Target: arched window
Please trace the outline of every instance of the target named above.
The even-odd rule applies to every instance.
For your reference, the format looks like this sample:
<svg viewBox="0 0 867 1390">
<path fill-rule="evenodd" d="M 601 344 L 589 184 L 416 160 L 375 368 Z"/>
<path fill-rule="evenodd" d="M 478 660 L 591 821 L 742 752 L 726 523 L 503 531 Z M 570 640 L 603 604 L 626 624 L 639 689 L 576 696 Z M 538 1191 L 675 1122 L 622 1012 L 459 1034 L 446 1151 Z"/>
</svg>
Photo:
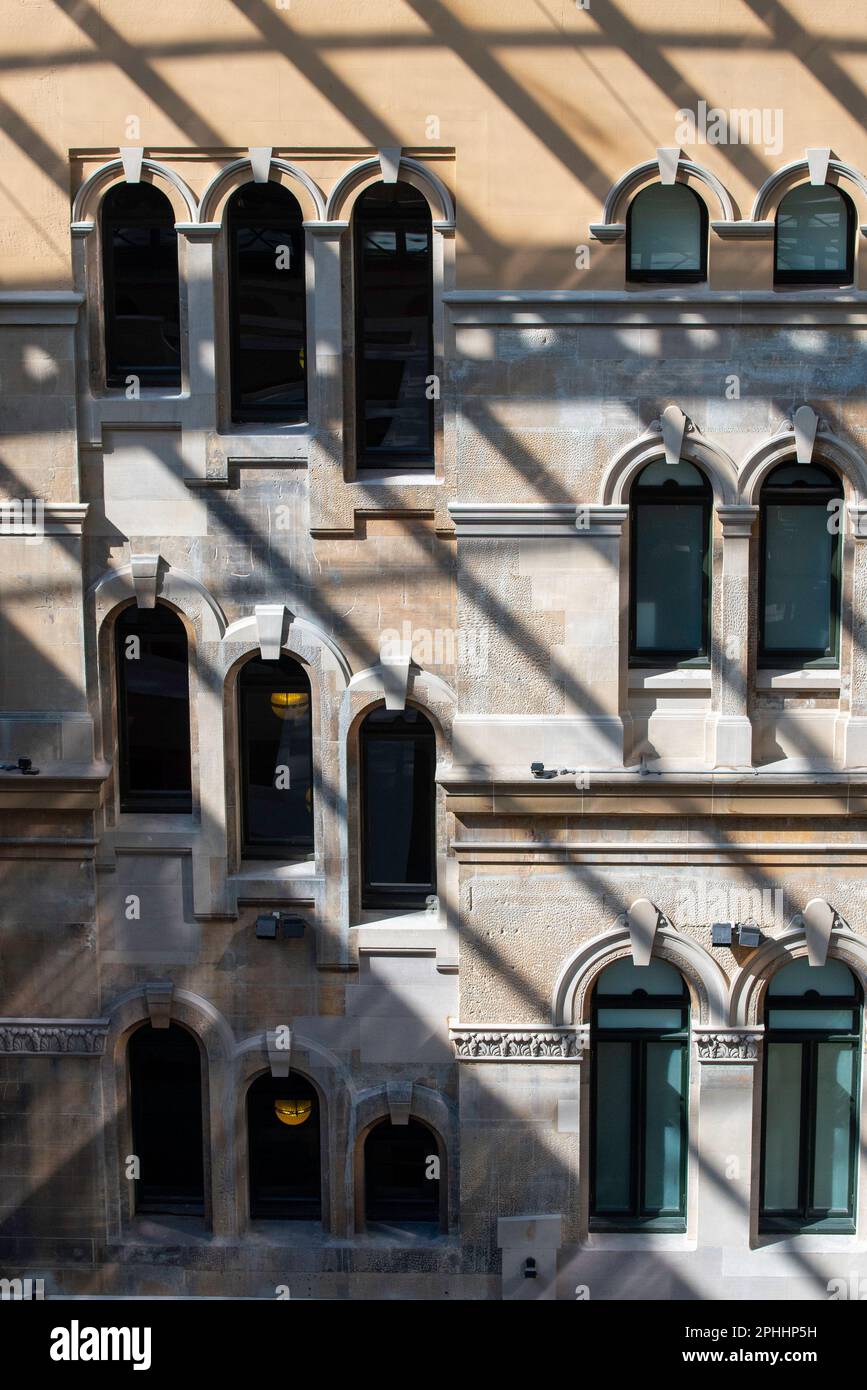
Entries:
<svg viewBox="0 0 867 1390">
<path fill-rule="evenodd" d="M 659 960 L 641 968 L 624 959 L 608 966 L 601 974 L 594 990 L 592 1025 L 592 1130 L 591 1219 L 594 1228 L 685 1230 L 687 1158 L 689 1001 L 683 979 L 675 968 Z"/>
<path fill-rule="evenodd" d="M 318 1094 L 310 1082 L 295 1071 L 285 1079 L 262 1075 L 250 1086 L 247 1096 L 250 1214 L 253 1219 L 292 1219 L 321 1220 L 320 1108 Z"/>
<path fill-rule="evenodd" d="M 177 237 L 174 212 L 168 198 L 150 183 L 117 184 L 105 194 L 101 208 L 101 224 L 106 370 L 106 384 L 110 387 L 124 387 L 130 374 L 137 377 L 141 386 L 181 386 L 179 291 Z"/>
<path fill-rule="evenodd" d="M 436 892 L 435 835 L 435 785 L 436 741 L 432 725 L 418 709 L 409 706 L 401 712 L 378 707 L 365 718 L 360 730 L 362 795 L 363 907 L 423 907 L 426 897 Z"/>
<path fill-rule="evenodd" d="M 231 378 L 232 419 L 238 421 L 299 423 L 307 420 L 305 262 L 305 246 L 302 211 L 296 198 L 283 186 L 270 181 L 262 184 L 248 183 L 237 190 L 229 201 L 226 215 L 229 256 Z"/>
<path fill-rule="evenodd" d="M 196 1038 L 174 1023 L 167 1028 L 141 1027 L 131 1036 L 128 1047 L 133 1150 L 140 1163 L 140 1175 L 135 1185 L 137 1212 L 200 1215 L 204 1214 L 204 1177 L 201 1059 Z"/>
<path fill-rule="evenodd" d="M 130 605 L 119 614 L 115 626 L 115 655 L 118 689 L 120 809 L 124 812 L 163 812 L 188 813 L 192 810 L 190 742 L 190 718 L 187 634 L 179 616 L 159 602 L 152 610 Z"/>
<path fill-rule="evenodd" d="M 632 485 L 630 498 L 631 554 L 630 619 L 630 661 L 633 666 L 705 665 L 709 663 L 712 492 L 704 473 L 682 458 L 675 466 L 659 459 L 646 466 Z"/>
<path fill-rule="evenodd" d="M 766 994 L 762 1172 L 760 1225 L 766 1230 L 825 1230 L 854 1232 L 858 1138 L 859 1063 L 863 991 L 843 962 L 831 960 L 823 967 L 811 967 L 806 958 L 799 958 L 773 976 Z"/>
<path fill-rule="evenodd" d="M 238 680 L 241 757 L 243 854 L 252 858 L 306 858 L 313 850 L 313 806 L 311 698 L 310 682 L 302 666 L 287 655 L 276 661 L 250 660 L 242 669 Z"/>
<path fill-rule="evenodd" d="M 774 284 L 779 285 L 848 285 L 854 281 L 854 255 L 856 220 L 855 208 L 849 195 L 835 186 L 803 184 L 791 190 L 780 200 L 775 221 L 775 263 Z"/>
<path fill-rule="evenodd" d="M 364 1150 L 365 1196 L 365 1216 L 367 1221 L 399 1224 L 420 1223 L 440 1224 L 440 1156 L 436 1138 L 424 1124 L 410 1118 L 407 1124 L 397 1125 L 385 1120 L 374 1126 L 366 1138 Z"/>
<path fill-rule="evenodd" d="M 783 463 L 767 476 L 760 494 L 760 531 L 761 537 L 759 663 L 765 667 L 797 665 L 836 665 L 839 655 L 841 539 L 830 504 L 843 496 L 839 478 L 823 466 Z"/>
<path fill-rule="evenodd" d="M 433 461 L 434 417 L 429 378 L 433 372 L 432 304 L 433 295 L 431 214 L 425 198 L 411 185 L 400 180 L 394 184 L 376 183 L 360 196 L 353 211 L 356 312 L 356 412 L 359 467 L 431 465 Z"/>
<path fill-rule="evenodd" d="M 705 281 L 707 274 L 708 215 L 705 202 L 686 184 L 676 183 L 672 185 L 654 184 L 640 191 L 632 200 L 627 211 L 626 233 L 627 280 L 638 282 L 688 283 Z"/>
</svg>

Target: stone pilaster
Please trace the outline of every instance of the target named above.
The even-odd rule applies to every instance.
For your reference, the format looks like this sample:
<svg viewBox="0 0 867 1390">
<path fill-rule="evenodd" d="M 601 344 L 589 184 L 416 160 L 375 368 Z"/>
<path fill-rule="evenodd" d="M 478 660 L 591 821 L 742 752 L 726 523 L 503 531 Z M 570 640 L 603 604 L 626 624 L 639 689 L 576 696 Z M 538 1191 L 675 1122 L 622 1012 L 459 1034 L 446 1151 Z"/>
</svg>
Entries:
<svg viewBox="0 0 867 1390">
<path fill-rule="evenodd" d="M 750 1196 L 753 1185 L 754 1086 L 757 1082 L 762 1028 L 732 1028 L 700 1026 L 693 1029 L 699 1070 L 698 1197 L 698 1243 L 703 1247 L 748 1249 L 750 1239 Z"/>
<path fill-rule="evenodd" d="M 867 543 L 867 503 L 859 502 L 849 506 L 849 529 L 852 536 L 853 565 L 852 600 L 852 637 L 848 716 L 844 722 L 844 738 L 843 761 L 846 768 L 867 766 Z"/>
<path fill-rule="evenodd" d="M 712 647 L 713 687 L 718 694 L 718 707 L 713 717 L 711 759 L 714 767 L 739 767 L 752 765 L 752 728 L 748 713 L 748 650 L 750 571 L 750 540 L 758 507 L 740 504 L 719 506 L 717 512 L 722 526 L 723 544 L 722 585 L 722 628 Z"/>
</svg>

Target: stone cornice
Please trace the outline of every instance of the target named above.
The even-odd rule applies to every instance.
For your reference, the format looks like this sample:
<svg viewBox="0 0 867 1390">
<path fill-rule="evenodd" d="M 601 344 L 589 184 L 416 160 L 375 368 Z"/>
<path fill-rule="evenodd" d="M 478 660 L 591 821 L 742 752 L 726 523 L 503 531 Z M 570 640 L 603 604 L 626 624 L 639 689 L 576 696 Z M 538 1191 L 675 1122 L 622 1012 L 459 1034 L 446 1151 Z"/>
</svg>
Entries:
<svg viewBox="0 0 867 1390">
<path fill-rule="evenodd" d="M 458 538 L 489 538 L 522 537 L 532 538 L 569 537 L 579 540 L 583 537 L 618 536 L 628 515 L 628 508 L 622 505 L 590 503 L 529 503 L 451 502 L 448 509 Z"/>
<path fill-rule="evenodd" d="M 763 1027 L 725 1028 L 697 1025 L 693 1029 L 699 1063 L 705 1064 L 729 1064 L 752 1065 L 758 1061 L 760 1046 L 764 1032 Z"/>
<path fill-rule="evenodd" d="M 485 1062 L 576 1063 L 581 1061 L 589 1040 L 589 1029 L 587 1025 L 573 1026 L 558 1026 L 538 1024 L 519 1024 L 513 1025 L 491 1024 L 465 1025 L 459 1023 L 450 1026 L 450 1037 L 455 1047 L 456 1060 L 467 1062 Z"/>
<path fill-rule="evenodd" d="M 0 291 L 0 324 L 74 324 L 78 317 L 80 307 L 84 301 L 84 294 L 70 290 L 48 290 L 26 289 Z"/>
<path fill-rule="evenodd" d="M 109 1019 L 68 1019 L 0 1018 L 0 1054 L 99 1056 L 104 1052 L 109 1023 Z"/>
<path fill-rule="evenodd" d="M 755 520 L 759 513 L 759 506 L 748 504 L 725 504 L 716 506 L 716 512 L 722 527 L 723 538 L 747 538 L 751 536 Z"/>
</svg>

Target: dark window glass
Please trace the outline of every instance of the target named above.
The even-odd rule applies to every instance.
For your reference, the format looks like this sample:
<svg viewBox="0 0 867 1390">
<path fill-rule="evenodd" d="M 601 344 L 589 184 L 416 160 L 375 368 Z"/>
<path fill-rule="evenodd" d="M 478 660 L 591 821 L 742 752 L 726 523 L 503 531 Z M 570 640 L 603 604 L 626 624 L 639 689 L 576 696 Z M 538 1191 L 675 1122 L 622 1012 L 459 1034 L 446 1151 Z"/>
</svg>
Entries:
<svg viewBox="0 0 867 1390">
<path fill-rule="evenodd" d="M 285 1079 L 262 1075 L 249 1087 L 247 1102 L 251 1218 L 261 1218 L 321 1220 L 320 1112 L 318 1095 L 312 1084 L 294 1071 Z"/>
<path fill-rule="evenodd" d="M 594 1229 L 630 1229 L 685 1230 L 686 1204 L 689 1001 L 683 981 L 673 966 L 657 961 L 641 968 L 624 959 L 603 970 L 594 992 L 592 1031 L 592 1123 L 591 1222 Z"/>
<path fill-rule="evenodd" d="M 708 221 L 705 202 L 688 185 L 676 183 L 672 185 L 655 184 L 644 189 L 633 198 L 627 212 L 626 237 L 627 280 L 641 282 L 698 282 L 706 280 Z"/>
<path fill-rule="evenodd" d="M 148 1025 L 137 1030 L 130 1039 L 128 1053 L 134 1155 L 140 1159 L 140 1177 L 136 1183 L 136 1210 L 140 1212 L 201 1215 L 204 1211 L 204 1184 L 201 1061 L 197 1042 L 185 1029 L 173 1024 L 168 1029 L 156 1029 Z"/>
<path fill-rule="evenodd" d="M 227 213 L 230 267 L 232 416 L 235 421 L 302 423 L 307 417 L 306 358 L 305 249 L 302 211 L 295 197 L 280 184 L 246 184 L 230 198 Z"/>
<path fill-rule="evenodd" d="M 408 706 L 404 711 L 374 710 L 365 720 L 361 729 L 363 816 L 364 906 L 423 907 L 425 898 L 435 892 L 435 784 L 436 740 L 431 724 L 418 710 Z"/>
<path fill-rule="evenodd" d="M 638 477 L 631 492 L 630 660 L 633 665 L 657 666 L 687 662 L 706 664 L 709 658 L 710 542 L 712 493 L 706 478 L 697 468 L 682 459 L 676 466 L 661 460 L 649 464 Z"/>
<path fill-rule="evenodd" d="M 191 808 L 190 722 L 187 637 L 181 618 L 159 602 L 152 610 L 130 606 L 121 612 L 115 626 L 120 752 L 120 810 L 127 812 L 144 811 L 190 813 Z"/>
<path fill-rule="evenodd" d="M 862 991 L 849 970 L 840 961 L 832 960 L 823 967 L 811 967 L 804 957 L 778 971 L 768 987 L 765 1007 L 766 1037 L 764 1072 L 761 1229 L 769 1231 L 794 1230 L 854 1232 L 858 1136 L 859 1063 Z"/>
<path fill-rule="evenodd" d="M 838 660 L 841 552 L 838 515 L 828 505 L 843 496 L 839 479 L 820 465 L 783 464 L 772 471 L 763 485 L 760 501 L 761 552 L 759 661 L 765 667 L 819 663 L 831 665 Z"/>
<path fill-rule="evenodd" d="M 278 661 L 250 660 L 242 669 L 238 680 L 242 771 L 242 812 L 244 853 L 251 858 L 305 857 L 313 850 L 312 776 L 312 736 L 310 683 L 301 665 L 285 655 Z"/>
<path fill-rule="evenodd" d="M 431 1167 L 429 1160 L 439 1154 L 436 1140 L 427 1127 L 411 1119 L 407 1125 L 396 1125 L 389 1122 L 378 1124 L 366 1138 L 364 1159 L 366 1215 L 367 1221 L 399 1223 L 439 1223 L 440 1200 L 438 1179 L 425 1176 Z"/>
<path fill-rule="evenodd" d="M 375 184 L 359 198 L 353 213 L 356 293 L 356 344 L 358 459 L 360 466 L 386 466 L 392 463 L 430 465 L 433 460 L 433 402 L 427 398 L 427 377 L 433 373 L 431 219 L 428 203 L 413 186 L 400 181 L 393 185 Z"/>
<path fill-rule="evenodd" d="M 806 183 L 793 189 L 780 201 L 775 222 L 775 285 L 843 285 L 852 283 L 854 276 L 855 208 L 848 195 L 832 185 L 815 186 Z"/>
<path fill-rule="evenodd" d="M 137 375 L 142 386 L 180 386 L 180 320 L 177 241 L 174 212 L 167 197 L 150 183 L 115 185 L 104 197 L 101 210 L 106 367 L 106 384 L 110 387 L 124 387 L 128 375 Z"/>
</svg>

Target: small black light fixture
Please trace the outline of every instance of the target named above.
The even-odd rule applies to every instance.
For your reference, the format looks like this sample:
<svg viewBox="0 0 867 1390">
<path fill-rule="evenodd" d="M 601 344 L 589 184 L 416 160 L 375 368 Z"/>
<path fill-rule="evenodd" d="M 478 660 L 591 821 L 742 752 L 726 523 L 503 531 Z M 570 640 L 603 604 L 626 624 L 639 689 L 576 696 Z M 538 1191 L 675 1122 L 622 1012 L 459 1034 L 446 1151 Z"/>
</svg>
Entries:
<svg viewBox="0 0 867 1390">
<path fill-rule="evenodd" d="M 39 775 L 40 770 L 32 767 L 32 759 L 28 757 L 19 757 L 16 764 L 6 763 L 0 764 L 0 770 L 7 771 L 16 771 L 21 773 L 21 775 L 32 776 Z"/>
<path fill-rule="evenodd" d="M 737 924 L 738 941 L 741 947 L 754 948 L 758 947 L 761 941 L 761 931 L 759 926 L 752 920 L 748 921 L 750 922 Z"/>
<path fill-rule="evenodd" d="M 525 1278 L 534 1279 L 537 1277 L 537 1266 L 535 1258 L 531 1257 L 526 1257 L 523 1268 L 523 1274 Z"/>
<path fill-rule="evenodd" d="M 730 946 L 733 940 L 734 924 L 729 922 L 717 922 L 712 924 L 712 944 L 714 947 L 721 946 Z"/>
<path fill-rule="evenodd" d="M 257 917 L 255 925 L 255 934 L 258 939 L 276 939 L 278 935 L 284 938 L 303 938 L 306 924 L 302 917 L 278 910 Z"/>
</svg>

